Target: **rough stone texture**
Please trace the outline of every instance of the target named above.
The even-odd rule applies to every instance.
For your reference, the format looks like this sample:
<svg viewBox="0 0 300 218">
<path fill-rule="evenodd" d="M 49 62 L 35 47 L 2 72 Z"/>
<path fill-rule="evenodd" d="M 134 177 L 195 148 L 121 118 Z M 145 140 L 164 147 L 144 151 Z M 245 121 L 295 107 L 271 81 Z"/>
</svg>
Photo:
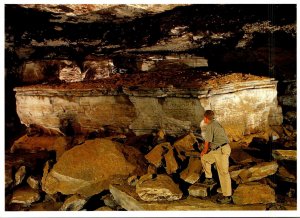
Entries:
<svg viewBox="0 0 300 218">
<path fill-rule="evenodd" d="M 11 201 L 11 203 L 21 204 L 25 206 L 29 206 L 30 204 L 39 200 L 40 199 L 40 195 L 38 191 L 30 188 L 31 187 L 26 186 L 26 187 L 19 188 L 14 191 L 13 194 Z"/>
<path fill-rule="evenodd" d="M 112 195 L 113 194 L 108 194 L 106 195 L 101 198 L 106 206 L 110 207 L 111 208 L 117 208 L 118 205 L 117 204 Z"/>
<path fill-rule="evenodd" d="M 76 64 L 71 61 L 64 61 L 65 65 L 65 66 L 60 69 L 59 70 L 58 74 L 61 81 L 70 82 L 76 82 L 81 81 L 83 80 L 85 76 L 85 72 L 81 72 L 81 70 Z"/>
<path fill-rule="evenodd" d="M 166 153 L 170 147 L 172 150 L 172 147 L 170 143 L 169 142 L 165 142 L 157 145 L 146 155 L 145 156 L 145 157 L 149 163 L 153 164 L 155 167 L 159 167 L 161 166 L 164 153 Z"/>
<path fill-rule="evenodd" d="M 275 203 L 275 192 L 272 188 L 267 185 L 262 184 L 253 182 L 255 183 L 240 184 L 234 192 L 233 197 L 232 195 L 233 201 L 234 203 L 239 205 L 254 204 L 258 204 L 263 203 L 261 204 Z M 254 190 L 257 194 L 253 194 Z"/>
<path fill-rule="evenodd" d="M 113 65 L 113 60 L 109 58 L 101 58 L 103 59 L 90 60 L 86 60 L 83 64 L 83 69 L 85 73 L 84 81 L 85 80 L 95 80 L 109 77 L 110 75 L 113 71 L 114 63 Z"/>
<path fill-rule="evenodd" d="M 64 202 L 60 209 L 58 210 L 63 211 L 77 211 L 81 210 L 87 201 L 85 198 L 78 195 L 72 195 L 72 196 L 67 198 Z"/>
<path fill-rule="evenodd" d="M 180 139 L 178 140 L 174 143 L 174 147 L 179 151 L 192 151 L 194 150 L 193 145 L 193 144 L 197 142 L 196 138 L 193 133 L 188 133 L 190 134 L 186 135 Z"/>
<path fill-rule="evenodd" d="M 271 162 L 266 162 L 260 163 L 252 167 L 248 168 L 241 169 L 232 171 L 230 173 L 231 178 L 239 184 L 241 183 L 245 183 L 253 181 L 256 181 L 271 175 L 275 174 L 278 168 L 278 166 L 277 162 L 273 161 Z"/>
<path fill-rule="evenodd" d="M 10 187 L 13 183 L 14 182 L 12 173 L 12 169 L 10 168 L 5 168 L 5 188 L 6 188 Z"/>
<path fill-rule="evenodd" d="M 197 183 L 190 186 L 188 190 L 189 194 L 190 195 L 194 197 L 206 197 L 210 195 L 211 193 L 211 191 L 217 183 L 216 183 L 212 185 L 208 185 Z"/>
<path fill-rule="evenodd" d="M 145 201 L 170 201 L 179 200 L 182 196 L 183 194 L 179 188 L 177 184 L 175 184 L 171 178 L 169 176 L 160 174 L 156 176 L 147 174 L 143 176 L 142 176 L 138 182 L 136 186 L 136 192 L 141 199 Z"/>
<path fill-rule="evenodd" d="M 176 172 L 178 168 L 179 167 L 177 162 L 175 158 L 173 149 L 169 149 L 167 153 L 164 156 L 166 164 L 166 170 L 167 174 L 171 174 Z"/>
<path fill-rule="evenodd" d="M 17 140 L 15 141 L 10 150 L 12 153 L 18 150 L 21 150 L 29 152 L 36 151 L 44 151 L 42 150 L 52 151 L 52 150 L 56 152 L 56 159 L 60 159 L 59 158 L 64 152 L 70 148 L 69 141 L 70 140 L 65 137 L 61 137 L 55 136 L 56 137 L 50 136 L 34 136 L 30 137 L 26 135 L 24 135 Z"/>
<path fill-rule="evenodd" d="M 281 104 L 282 105 L 284 106 L 296 108 L 297 106 L 297 87 L 296 80 L 291 80 L 293 81 L 282 81 L 287 84 L 285 85 L 288 87 L 286 87 L 284 95 L 280 96 L 279 99 L 278 99 Z"/>
<path fill-rule="evenodd" d="M 26 181 L 29 186 L 33 189 L 38 190 L 40 186 L 40 182 L 39 179 L 32 177 L 34 176 L 29 176 Z"/>
<path fill-rule="evenodd" d="M 235 83 L 210 90 L 206 89 L 195 91 L 173 89 L 169 91 L 165 91 L 153 89 L 149 93 L 142 91 L 135 91 L 123 89 L 126 95 L 118 95 L 116 90 L 106 90 L 96 89 L 92 90 L 87 88 L 74 91 L 63 89 L 53 89 L 28 87 L 16 88 L 17 112 L 20 118 L 21 122 L 27 125 L 34 123 L 44 127 L 59 130 L 61 125 L 61 120 L 70 119 L 79 126 L 79 132 L 94 131 L 98 129 L 102 126 L 112 126 L 131 129 L 137 134 L 142 134 L 149 133 L 156 129 L 163 128 L 167 134 L 173 134 L 178 135 L 190 130 L 191 126 L 198 126 L 202 118 L 205 109 L 213 109 L 216 113 L 216 117 L 224 127 L 231 138 L 236 137 L 240 137 L 247 133 L 252 133 L 265 130 L 271 125 L 280 125 L 282 122 L 282 114 L 281 109 L 277 104 L 276 81 L 266 79 L 258 81 Z M 232 113 L 228 114 L 224 108 L 228 108 Z M 156 98 L 163 95 L 166 98 Z"/>
<path fill-rule="evenodd" d="M 206 210 L 259 210 L 263 211 L 266 210 L 266 206 L 261 204 L 259 205 L 233 205 L 235 204 L 226 205 L 218 204 L 206 199 L 203 200 L 199 198 L 191 197 L 190 196 L 185 199 L 181 200 L 174 201 L 168 202 L 170 201 L 154 202 L 147 202 L 141 201 L 135 192 L 132 188 L 121 185 L 110 185 L 110 191 L 114 197 L 114 198 L 118 203 L 120 205 L 125 209 L 129 211 L 141 211 L 139 210 L 148 211 L 186 211 L 195 210 L 199 211 Z"/>
<path fill-rule="evenodd" d="M 199 153 L 199 157 L 190 157 L 189 162 L 189 163 L 186 169 L 183 170 L 180 174 L 180 178 L 189 183 L 192 184 L 196 183 L 199 179 L 201 174 L 202 169 L 202 165 L 200 157 L 200 155 Z"/>
<path fill-rule="evenodd" d="M 112 181 L 120 176 L 127 176 L 135 170 L 136 166 L 133 165 L 126 160 L 121 150 L 122 145 L 116 142 L 111 141 L 107 139 L 96 139 L 94 140 L 88 140 L 83 144 L 75 147 L 64 153 L 48 174 L 46 169 L 44 170 L 44 174 L 42 182 L 42 187 L 45 192 L 49 194 L 53 194 L 57 192 L 60 192 L 64 194 L 79 194 L 87 197 L 99 193 L 105 189 L 108 189 L 108 186 Z"/>
<path fill-rule="evenodd" d="M 274 159 L 279 160 L 284 160 L 297 161 L 297 150 L 273 150 L 272 153 L 272 157 L 273 155 Z"/>
<path fill-rule="evenodd" d="M 21 184 L 26 175 L 26 168 L 25 166 L 21 166 L 17 171 L 15 174 L 15 185 L 17 185 Z"/>
<path fill-rule="evenodd" d="M 282 166 L 280 166 L 277 171 L 276 175 L 281 178 L 281 180 L 289 182 L 297 183 L 297 179 L 296 172 L 291 172 L 286 168 Z"/>
<path fill-rule="evenodd" d="M 113 4 L 88 4 L 84 5 L 72 4 L 65 4 L 63 10 L 59 4 L 52 4 L 50 6 L 43 4 L 22 4 L 21 7 L 28 8 L 33 8 L 40 11 L 50 12 L 54 13 L 57 22 L 68 22 L 73 23 L 74 19 L 78 22 L 88 22 L 88 23 L 96 21 L 98 22 L 101 21 L 117 21 L 121 22 L 123 19 L 130 20 L 140 17 L 144 15 L 154 14 L 161 13 L 165 11 L 171 10 L 179 6 L 181 6 L 184 4 L 131 4 L 127 5 L 123 4 L 119 5 Z"/>
</svg>

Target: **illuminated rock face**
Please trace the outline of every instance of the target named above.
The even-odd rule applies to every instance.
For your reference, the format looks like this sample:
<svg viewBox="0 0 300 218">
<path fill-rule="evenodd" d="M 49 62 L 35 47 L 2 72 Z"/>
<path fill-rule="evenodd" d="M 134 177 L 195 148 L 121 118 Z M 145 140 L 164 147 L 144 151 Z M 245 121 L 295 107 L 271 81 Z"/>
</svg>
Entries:
<svg viewBox="0 0 300 218">
<path fill-rule="evenodd" d="M 277 92 L 276 88 L 277 82 L 271 79 L 266 79 L 257 81 L 238 82 L 221 86 L 217 88 L 195 89 L 157 89 L 131 90 L 123 88 L 122 93 L 115 90 L 85 89 L 44 89 L 40 87 L 20 87 L 15 89 L 16 95 L 17 112 L 21 122 L 28 126 L 30 124 L 37 124 L 47 128 L 62 130 L 63 121 L 67 120 L 72 123 L 76 133 L 84 133 L 98 130 L 104 127 L 110 126 L 116 128 L 121 132 L 131 130 L 138 135 L 148 133 L 163 127 L 167 134 L 177 135 L 181 134 L 185 131 L 189 131 L 193 127 L 197 127 L 202 119 L 204 111 L 208 109 L 214 110 L 217 118 L 224 127 L 229 135 L 230 139 L 240 138 L 243 135 L 265 130 L 271 125 L 280 125 L 282 122 L 282 112 L 277 103 Z"/>
</svg>

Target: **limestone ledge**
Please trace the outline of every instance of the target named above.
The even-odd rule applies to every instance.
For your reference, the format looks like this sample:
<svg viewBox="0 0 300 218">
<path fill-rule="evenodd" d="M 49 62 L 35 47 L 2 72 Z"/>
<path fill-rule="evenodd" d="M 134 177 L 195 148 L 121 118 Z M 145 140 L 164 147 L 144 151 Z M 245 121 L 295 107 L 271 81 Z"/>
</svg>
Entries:
<svg viewBox="0 0 300 218">
<path fill-rule="evenodd" d="M 123 87 L 118 89 L 108 89 L 87 87 L 79 89 L 72 89 L 66 85 L 57 89 L 42 85 L 15 88 L 16 96 L 17 114 L 24 125 L 37 124 L 47 128 L 60 130 L 64 118 L 76 123 L 78 133 L 94 131 L 106 126 L 111 126 L 122 131 L 132 130 L 138 135 L 150 133 L 162 127 L 170 135 L 179 135 L 198 127 L 205 110 L 210 109 L 214 110 L 218 119 L 224 127 L 232 140 L 239 138 L 243 135 L 266 130 L 271 125 L 280 125 L 282 121 L 282 111 L 277 101 L 277 82 L 273 79 L 265 79 L 252 81 L 238 82 L 212 87 L 175 88 L 171 86 L 164 88 Z"/>
<path fill-rule="evenodd" d="M 174 88 L 173 86 L 164 88 L 154 88 L 132 87 L 123 87 L 122 90 L 111 88 L 112 89 L 102 88 L 92 88 L 70 89 L 67 85 L 64 89 L 60 88 L 52 88 L 47 86 L 46 85 L 44 89 L 42 86 L 31 86 L 15 87 L 14 90 L 16 93 L 16 95 L 22 95 L 26 96 L 30 95 L 49 96 L 72 96 L 81 97 L 88 96 L 111 95 L 126 95 L 130 96 L 151 97 L 181 97 L 185 98 L 194 97 L 198 98 L 209 97 L 215 95 L 222 94 L 244 90 L 251 89 L 270 88 L 274 88 L 276 91 L 277 83 L 279 83 L 272 78 L 266 79 L 254 81 L 238 82 L 231 84 L 227 84 L 216 88 L 212 87 L 205 87 L 183 88 Z"/>
</svg>

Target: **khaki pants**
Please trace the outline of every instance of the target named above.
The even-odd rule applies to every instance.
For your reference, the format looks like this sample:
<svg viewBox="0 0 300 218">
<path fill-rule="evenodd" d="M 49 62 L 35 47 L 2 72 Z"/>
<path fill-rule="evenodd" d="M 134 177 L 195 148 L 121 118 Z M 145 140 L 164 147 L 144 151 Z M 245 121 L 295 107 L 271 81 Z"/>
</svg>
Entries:
<svg viewBox="0 0 300 218">
<path fill-rule="evenodd" d="M 205 175 L 206 178 L 212 178 L 211 165 L 214 163 L 216 163 L 217 170 L 220 182 L 222 192 L 224 196 L 231 196 L 232 194 L 231 180 L 229 172 L 229 158 L 231 151 L 230 145 L 228 144 L 227 144 L 216 150 L 211 151 L 208 153 L 202 156 L 201 160 Z"/>
</svg>

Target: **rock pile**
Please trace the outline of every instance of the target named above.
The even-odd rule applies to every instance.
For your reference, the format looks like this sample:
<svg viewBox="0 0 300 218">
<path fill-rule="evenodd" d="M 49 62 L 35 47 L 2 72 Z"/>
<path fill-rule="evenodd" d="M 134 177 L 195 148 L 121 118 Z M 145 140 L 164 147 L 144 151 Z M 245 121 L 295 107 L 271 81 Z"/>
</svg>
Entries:
<svg viewBox="0 0 300 218">
<path fill-rule="evenodd" d="M 91 136 L 77 136 L 72 138 L 63 136 L 26 135 L 17 140 L 14 145 L 6 155 L 5 184 L 6 192 L 6 210 L 134 210 L 244 210 L 295 209 L 296 177 L 296 144 L 291 143 L 295 140 L 296 134 L 289 125 L 273 126 L 268 132 L 249 135 L 236 142 L 231 142 L 232 152 L 230 158 L 230 172 L 233 190 L 233 204 L 225 206 L 215 203 L 216 196 L 220 195 L 219 183 L 208 186 L 202 184 L 204 177 L 200 157 L 202 145 L 201 137 L 195 132 L 189 132 L 177 138 L 165 134 L 163 130 L 151 135 L 135 136 L 130 134 L 91 138 Z M 213 178 L 218 181 L 217 171 L 213 168 Z"/>
</svg>

